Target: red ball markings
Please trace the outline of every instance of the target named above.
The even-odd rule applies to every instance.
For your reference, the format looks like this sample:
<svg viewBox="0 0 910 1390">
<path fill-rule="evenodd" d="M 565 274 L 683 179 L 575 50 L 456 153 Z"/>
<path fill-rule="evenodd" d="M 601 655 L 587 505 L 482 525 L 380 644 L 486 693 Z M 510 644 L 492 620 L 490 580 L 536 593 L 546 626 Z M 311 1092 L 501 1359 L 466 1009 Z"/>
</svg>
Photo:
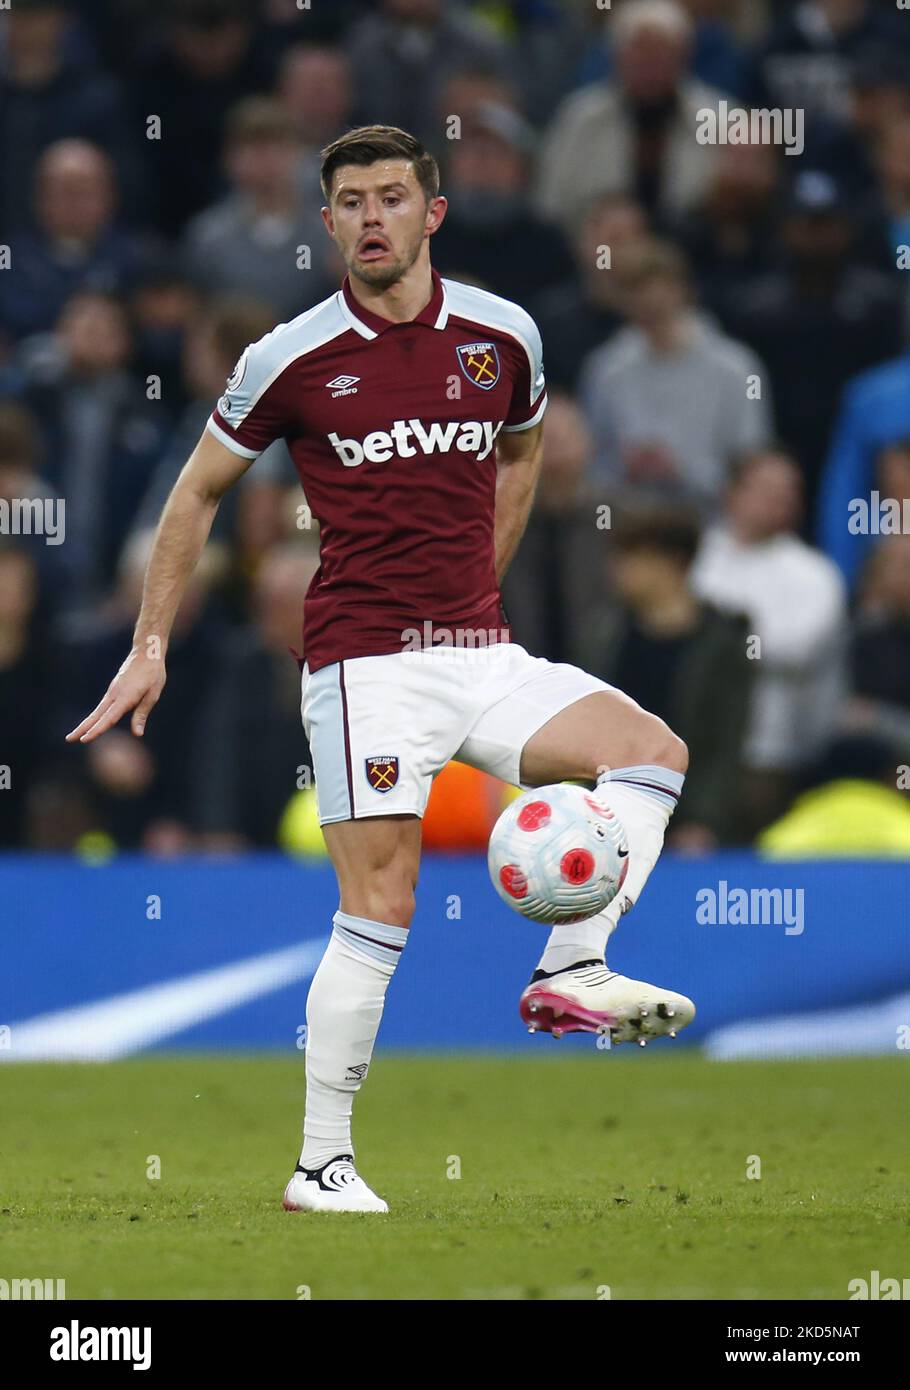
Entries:
<svg viewBox="0 0 910 1390">
<path fill-rule="evenodd" d="M 506 864 L 500 870 L 499 877 L 501 885 L 510 896 L 516 899 L 520 899 L 526 896 L 528 891 L 528 885 L 526 877 L 520 868 L 513 864 Z"/>
<path fill-rule="evenodd" d="M 577 848 L 566 852 L 563 856 L 560 863 L 560 871 L 563 879 L 573 885 L 580 885 L 588 881 L 593 875 L 595 864 L 594 857 L 587 849 Z"/>
<path fill-rule="evenodd" d="M 534 831 L 548 824 L 552 814 L 550 805 L 546 801 L 538 800 L 529 803 L 522 809 L 517 818 L 517 826 L 524 831 Z"/>
</svg>

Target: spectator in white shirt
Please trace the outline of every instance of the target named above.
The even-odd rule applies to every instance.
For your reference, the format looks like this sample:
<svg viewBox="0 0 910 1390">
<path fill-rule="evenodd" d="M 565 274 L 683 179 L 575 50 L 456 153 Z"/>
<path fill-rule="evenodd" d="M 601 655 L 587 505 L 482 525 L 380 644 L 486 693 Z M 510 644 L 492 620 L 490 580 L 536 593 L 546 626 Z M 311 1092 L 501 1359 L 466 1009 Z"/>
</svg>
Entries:
<svg viewBox="0 0 910 1390">
<path fill-rule="evenodd" d="M 697 594 L 723 610 L 746 612 L 751 623 L 750 650 L 757 667 L 749 731 L 746 738 L 744 803 L 751 808 L 755 830 L 785 808 L 798 770 L 818 752 L 834 730 L 844 694 L 846 599 L 842 577 L 834 564 L 797 535 L 803 500 L 802 480 L 797 464 L 784 450 L 775 446 L 747 455 L 734 470 L 721 521 L 706 532 L 689 580 Z"/>
</svg>

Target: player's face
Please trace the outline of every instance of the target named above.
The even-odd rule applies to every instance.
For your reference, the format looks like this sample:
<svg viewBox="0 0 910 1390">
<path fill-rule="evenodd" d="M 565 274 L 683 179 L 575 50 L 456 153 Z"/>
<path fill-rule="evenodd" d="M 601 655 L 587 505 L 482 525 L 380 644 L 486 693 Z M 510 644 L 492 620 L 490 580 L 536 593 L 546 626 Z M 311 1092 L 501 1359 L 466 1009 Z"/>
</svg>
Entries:
<svg viewBox="0 0 910 1390">
<path fill-rule="evenodd" d="M 350 273 L 375 288 L 387 288 L 402 278 L 418 258 L 424 241 L 440 225 L 446 204 L 444 198 L 426 199 L 409 160 L 380 160 L 369 166 L 342 166 L 335 172 L 330 207 L 323 209 L 323 217 Z"/>
</svg>

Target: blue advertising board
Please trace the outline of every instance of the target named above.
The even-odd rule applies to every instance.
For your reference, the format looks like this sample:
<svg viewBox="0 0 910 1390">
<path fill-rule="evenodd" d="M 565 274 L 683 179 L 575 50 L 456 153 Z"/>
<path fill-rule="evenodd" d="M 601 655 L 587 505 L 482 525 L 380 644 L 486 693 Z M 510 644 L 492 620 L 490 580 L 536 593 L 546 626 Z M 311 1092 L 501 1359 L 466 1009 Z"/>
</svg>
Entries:
<svg viewBox="0 0 910 1390">
<path fill-rule="evenodd" d="M 8 856 L 0 859 L 0 993 L 1 1061 L 46 1057 L 111 1058 L 156 1048 L 251 1049 L 295 1047 L 305 1020 L 306 990 L 331 927 L 338 896 L 331 867 L 273 855 L 174 861 L 121 855 L 98 867 L 70 858 Z M 622 921 L 607 956 L 613 969 L 691 995 L 699 1013 L 684 1038 L 719 1055 L 805 1052 L 798 1039 L 815 1035 L 814 1051 L 893 1050 L 897 1029 L 910 1018 L 910 864 L 903 862 L 771 862 L 743 852 L 692 859 L 663 856 L 637 908 Z M 426 857 L 421 871 L 416 919 L 388 997 L 379 1045 L 391 1049 L 526 1050 L 545 1041 L 527 1036 L 518 1016 L 517 1001 L 546 939 L 546 929 L 516 916 L 494 893 L 480 858 Z M 565 1046 L 592 1046 L 591 1038 L 566 1038 Z"/>
</svg>

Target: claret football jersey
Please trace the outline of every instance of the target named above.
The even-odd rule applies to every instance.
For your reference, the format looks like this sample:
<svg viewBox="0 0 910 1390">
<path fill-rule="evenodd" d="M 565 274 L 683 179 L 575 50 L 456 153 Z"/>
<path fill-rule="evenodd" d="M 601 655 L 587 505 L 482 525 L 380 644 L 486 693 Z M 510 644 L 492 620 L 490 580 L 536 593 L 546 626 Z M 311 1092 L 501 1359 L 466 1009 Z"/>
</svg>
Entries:
<svg viewBox="0 0 910 1390">
<path fill-rule="evenodd" d="M 439 277 L 434 270 L 432 298 L 414 321 L 390 323 L 356 303 L 347 279 L 335 295 L 252 344 L 243 353 L 207 426 L 233 452 L 252 460 L 277 438 L 285 439 L 311 509 L 320 526 L 320 566 L 304 601 L 304 651 L 311 672 L 337 660 L 400 651 L 414 641 L 406 634 L 442 628 L 495 634 L 506 627 L 495 573 L 493 532 L 496 478 L 496 441 L 501 431 L 527 430 L 542 418 L 546 404 L 540 335 L 524 309 L 488 292 Z"/>
</svg>

